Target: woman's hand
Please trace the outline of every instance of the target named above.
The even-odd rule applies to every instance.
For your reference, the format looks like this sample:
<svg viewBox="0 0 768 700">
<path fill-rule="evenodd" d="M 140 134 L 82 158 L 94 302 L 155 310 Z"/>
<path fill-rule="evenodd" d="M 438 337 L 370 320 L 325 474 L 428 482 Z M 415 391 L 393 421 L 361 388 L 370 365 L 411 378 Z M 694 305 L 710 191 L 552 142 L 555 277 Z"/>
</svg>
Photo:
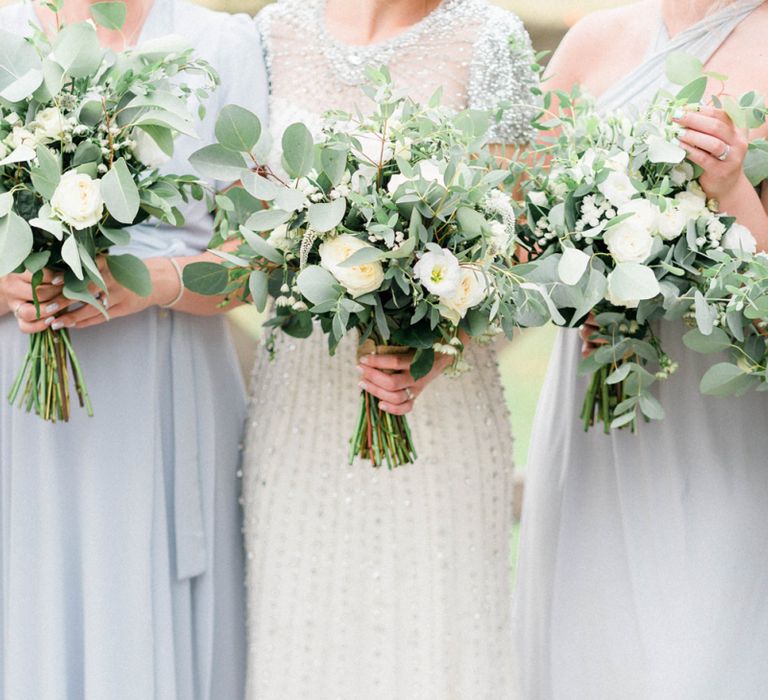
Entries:
<svg viewBox="0 0 768 700">
<path fill-rule="evenodd" d="M 108 319 L 97 308 L 66 298 L 63 294 L 63 274 L 45 270 L 44 283 L 37 289 L 41 315 L 39 319 L 32 298 L 31 274 L 10 275 L 0 281 L 9 309 L 16 315 L 21 331 L 25 333 L 37 333 L 51 326 L 55 331 L 64 328 L 82 328 L 103 323 L 109 320 L 138 313 L 154 305 L 171 303 L 179 291 L 178 274 L 168 258 L 155 258 L 145 261 L 149 269 L 153 287 L 152 292 L 148 297 L 141 297 L 118 284 L 111 274 L 105 260 L 102 256 L 97 263 L 107 288 L 107 294 L 93 284 L 89 289 L 104 305 L 108 313 Z M 79 305 L 75 310 L 67 310 L 74 305 Z"/>
<path fill-rule="evenodd" d="M 361 375 L 360 387 L 380 400 L 379 406 L 383 411 L 396 415 L 405 415 L 413 410 L 415 400 L 433 380 L 440 376 L 453 361 L 453 356 L 436 353 L 433 369 L 424 377 L 418 380 L 414 380 L 409 370 L 413 357 L 413 353 L 397 355 L 366 355 L 360 358 L 359 370 Z"/>
<path fill-rule="evenodd" d="M 679 136 L 680 144 L 687 152 L 690 161 L 702 167 L 704 171 L 699 181 L 708 197 L 721 201 L 741 186 L 746 179 L 742 168 L 748 145 L 744 130 L 737 129 L 725 110 L 704 106 L 697 111 L 686 111 L 674 120 L 684 129 Z"/>
</svg>

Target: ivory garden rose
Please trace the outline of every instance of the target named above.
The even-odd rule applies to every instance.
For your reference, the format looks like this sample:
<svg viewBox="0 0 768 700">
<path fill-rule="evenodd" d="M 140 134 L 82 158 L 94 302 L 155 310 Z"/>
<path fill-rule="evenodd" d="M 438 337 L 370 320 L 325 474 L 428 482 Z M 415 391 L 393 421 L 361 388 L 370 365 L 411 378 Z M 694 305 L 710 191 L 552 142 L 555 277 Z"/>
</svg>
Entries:
<svg viewBox="0 0 768 700">
<path fill-rule="evenodd" d="M 51 207 L 54 215 L 60 220 L 78 230 L 83 230 L 95 225 L 101 220 L 104 210 L 104 201 L 101 193 L 99 181 L 92 179 L 89 175 L 72 170 L 63 174 L 57 187 L 51 199 Z"/>
<path fill-rule="evenodd" d="M 356 237 L 349 234 L 341 234 L 322 243 L 319 248 L 321 266 L 328 270 L 350 294 L 353 298 L 377 290 L 381 285 L 384 279 L 384 272 L 381 263 L 377 261 L 363 263 L 358 265 L 346 266 L 342 264 L 358 251 L 365 249 L 375 250 L 374 247 Z"/>
</svg>

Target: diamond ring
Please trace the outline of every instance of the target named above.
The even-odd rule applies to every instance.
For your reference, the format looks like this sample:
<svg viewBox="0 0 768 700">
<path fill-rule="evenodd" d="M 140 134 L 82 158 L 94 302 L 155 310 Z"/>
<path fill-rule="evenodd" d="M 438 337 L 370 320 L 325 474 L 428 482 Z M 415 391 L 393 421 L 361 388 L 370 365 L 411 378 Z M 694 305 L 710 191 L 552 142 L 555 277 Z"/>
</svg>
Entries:
<svg viewBox="0 0 768 700">
<path fill-rule="evenodd" d="M 731 151 L 731 147 L 730 145 L 726 145 L 725 149 L 721 155 L 717 156 L 717 159 L 722 162 L 727 160 Z"/>
</svg>

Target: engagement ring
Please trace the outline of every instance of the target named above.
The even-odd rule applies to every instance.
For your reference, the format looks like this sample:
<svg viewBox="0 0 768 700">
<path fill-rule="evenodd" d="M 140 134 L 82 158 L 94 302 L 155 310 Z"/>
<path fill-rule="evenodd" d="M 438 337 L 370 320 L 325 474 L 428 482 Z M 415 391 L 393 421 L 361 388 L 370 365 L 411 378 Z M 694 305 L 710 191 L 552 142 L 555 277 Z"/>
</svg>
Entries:
<svg viewBox="0 0 768 700">
<path fill-rule="evenodd" d="M 731 151 L 731 147 L 730 145 L 726 145 L 725 149 L 721 155 L 717 156 L 718 161 L 726 161 Z"/>
</svg>

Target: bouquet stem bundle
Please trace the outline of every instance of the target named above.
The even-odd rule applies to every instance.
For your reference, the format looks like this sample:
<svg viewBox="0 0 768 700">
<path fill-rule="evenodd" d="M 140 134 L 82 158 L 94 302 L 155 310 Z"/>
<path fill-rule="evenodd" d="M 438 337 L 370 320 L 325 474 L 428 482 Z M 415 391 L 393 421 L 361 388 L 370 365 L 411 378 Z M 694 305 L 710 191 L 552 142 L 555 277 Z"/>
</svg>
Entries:
<svg viewBox="0 0 768 700">
<path fill-rule="evenodd" d="M 93 417 L 93 411 L 81 368 L 66 330 L 55 331 L 50 328 L 30 336 L 30 347 L 22 367 L 8 395 L 9 403 L 14 404 L 19 400 L 19 405 L 29 412 L 33 411 L 45 420 L 53 422 L 69 420 L 70 378 L 71 373 L 80 406 L 85 408 L 89 416 Z"/>
<path fill-rule="evenodd" d="M 603 366 L 593 374 L 583 402 L 581 417 L 586 431 L 595 426 L 597 421 L 602 421 L 605 434 L 611 434 L 611 424 L 616 408 L 625 400 L 623 383 L 609 384 L 607 380 L 611 373 L 609 367 Z M 635 429 L 635 421 L 632 420 L 632 433 Z"/>
<path fill-rule="evenodd" d="M 380 467 L 386 462 L 389 469 L 412 463 L 416 460 L 417 455 L 406 416 L 392 415 L 381 410 L 378 399 L 366 391 L 361 391 L 360 412 L 355 432 L 351 440 L 350 465 L 356 456 L 370 460 L 374 467 Z M 358 346 L 358 358 L 368 354 L 406 354 L 411 350 L 407 347 L 377 344 L 370 339 Z"/>
</svg>

